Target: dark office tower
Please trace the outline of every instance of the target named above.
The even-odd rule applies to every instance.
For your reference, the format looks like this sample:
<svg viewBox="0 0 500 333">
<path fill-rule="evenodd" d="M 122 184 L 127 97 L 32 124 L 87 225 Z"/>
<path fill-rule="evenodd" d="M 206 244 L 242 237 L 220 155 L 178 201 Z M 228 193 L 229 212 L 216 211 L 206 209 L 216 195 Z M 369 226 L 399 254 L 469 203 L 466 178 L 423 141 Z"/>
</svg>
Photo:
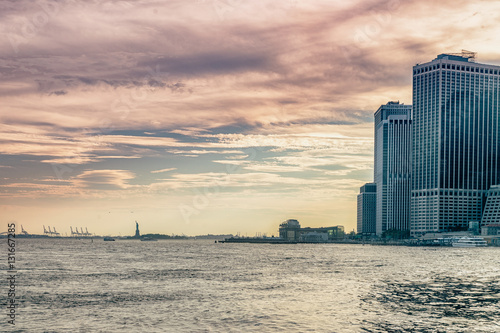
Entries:
<svg viewBox="0 0 500 333">
<path fill-rule="evenodd" d="M 402 104 L 398 102 L 390 102 L 379 107 L 375 114 L 375 157 L 374 176 L 377 194 L 376 199 L 376 234 L 380 236 L 387 230 L 409 231 L 410 227 L 411 169 L 411 106 Z"/>
<path fill-rule="evenodd" d="M 473 53 L 464 52 L 460 55 L 452 54 L 441 54 L 431 62 L 414 66 L 413 71 L 413 122 L 412 149 L 413 153 L 411 215 L 411 231 L 414 236 L 422 233 L 466 229 L 471 221 L 480 221 L 487 192 L 491 186 L 500 183 L 499 119 L 500 67 L 475 63 Z"/>
<path fill-rule="evenodd" d="M 365 235 L 374 235 L 376 231 L 376 185 L 373 183 L 367 183 L 360 187 L 360 192 L 357 197 L 357 233 Z"/>
</svg>

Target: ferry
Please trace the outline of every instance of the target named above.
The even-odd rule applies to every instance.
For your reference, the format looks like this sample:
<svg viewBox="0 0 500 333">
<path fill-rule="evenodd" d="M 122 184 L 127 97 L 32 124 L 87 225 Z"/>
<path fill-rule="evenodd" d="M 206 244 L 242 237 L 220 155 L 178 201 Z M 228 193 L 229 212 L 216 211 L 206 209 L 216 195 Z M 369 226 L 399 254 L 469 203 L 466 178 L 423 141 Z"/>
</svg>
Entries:
<svg viewBox="0 0 500 333">
<path fill-rule="evenodd" d="M 107 236 L 102 239 L 105 241 L 115 241 L 115 239 L 111 237 L 110 237 Z"/>
<path fill-rule="evenodd" d="M 487 243 L 483 238 L 479 237 L 464 237 L 456 239 L 452 242 L 452 246 L 455 247 L 486 247 Z"/>
</svg>

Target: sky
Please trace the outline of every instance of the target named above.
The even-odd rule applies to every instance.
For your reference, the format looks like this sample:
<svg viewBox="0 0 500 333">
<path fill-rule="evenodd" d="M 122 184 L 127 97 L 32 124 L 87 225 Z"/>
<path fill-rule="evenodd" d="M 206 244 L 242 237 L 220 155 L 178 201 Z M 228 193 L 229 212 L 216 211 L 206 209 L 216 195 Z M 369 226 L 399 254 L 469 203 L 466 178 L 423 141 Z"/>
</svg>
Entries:
<svg viewBox="0 0 500 333">
<path fill-rule="evenodd" d="M 63 236 L 76 226 L 100 235 L 133 235 L 137 220 L 142 233 L 199 235 L 206 234 L 276 235 L 279 223 L 292 217 L 304 225 L 313 227 L 343 225 L 348 232 L 356 228 L 356 198 L 360 186 L 373 180 L 373 114 L 381 104 L 396 100 L 411 105 L 411 74 L 413 65 L 433 60 L 438 54 L 466 50 L 478 52 L 477 62 L 500 65 L 500 3 L 496 1 L 412 1 L 230 0 L 110 1 L 102 0 L 20 1 L 0 1 L 0 216 L 3 232 L 12 221 L 32 233 L 43 233 L 43 226 L 55 227 Z"/>
</svg>

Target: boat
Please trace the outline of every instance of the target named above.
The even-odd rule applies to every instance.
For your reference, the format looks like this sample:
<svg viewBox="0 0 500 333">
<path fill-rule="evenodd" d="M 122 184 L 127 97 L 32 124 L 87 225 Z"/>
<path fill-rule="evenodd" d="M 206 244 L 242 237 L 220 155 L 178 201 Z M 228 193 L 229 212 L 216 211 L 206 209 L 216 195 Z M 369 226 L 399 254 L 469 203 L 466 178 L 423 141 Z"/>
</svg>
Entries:
<svg viewBox="0 0 500 333">
<path fill-rule="evenodd" d="M 104 237 L 103 240 L 106 241 L 115 241 L 115 239 L 111 237 Z"/>
<path fill-rule="evenodd" d="M 479 237 L 461 237 L 452 242 L 451 246 L 456 247 L 486 247 L 487 243 L 483 238 Z"/>
<path fill-rule="evenodd" d="M 157 239 L 150 237 L 143 237 L 139 240 L 144 241 L 157 241 Z"/>
</svg>

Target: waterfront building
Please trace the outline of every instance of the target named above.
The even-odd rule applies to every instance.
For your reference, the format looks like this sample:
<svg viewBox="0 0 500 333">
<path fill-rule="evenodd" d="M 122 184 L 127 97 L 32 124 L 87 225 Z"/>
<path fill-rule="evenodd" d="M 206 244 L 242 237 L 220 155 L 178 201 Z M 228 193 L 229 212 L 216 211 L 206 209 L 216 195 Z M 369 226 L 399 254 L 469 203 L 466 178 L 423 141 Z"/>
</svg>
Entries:
<svg viewBox="0 0 500 333">
<path fill-rule="evenodd" d="M 480 231 L 480 222 L 478 221 L 470 221 L 469 223 L 469 227 L 468 231 L 475 235 L 479 235 Z"/>
<path fill-rule="evenodd" d="M 484 236 L 500 236 L 500 224 L 489 224 L 484 226 L 483 226 L 481 230 L 481 235 Z"/>
<path fill-rule="evenodd" d="M 464 52 L 460 54 L 442 54 L 430 62 L 413 66 L 412 157 L 411 230 L 412 236 L 430 232 L 440 232 L 450 230 L 466 230 L 470 221 L 481 221 L 487 193 L 492 185 L 500 184 L 500 124 L 499 120 L 500 66 L 475 63 L 475 54 Z"/>
<path fill-rule="evenodd" d="M 327 240 L 334 240 L 339 238 L 343 238 L 345 234 L 343 226 L 337 225 L 339 226 L 323 227 L 318 227 L 314 228 L 312 227 L 308 227 L 300 228 L 300 235 L 311 233 L 322 233 L 326 234 Z"/>
<path fill-rule="evenodd" d="M 360 192 L 357 197 L 357 233 L 364 235 L 372 235 L 376 233 L 376 183 L 367 183 L 360 187 Z"/>
<path fill-rule="evenodd" d="M 300 235 L 300 223 L 295 219 L 288 219 L 279 225 L 279 237 L 285 240 L 290 241 L 299 241 Z"/>
<path fill-rule="evenodd" d="M 399 231 L 408 231 L 410 227 L 411 178 L 411 105 L 405 105 L 398 102 L 389 102 L 385 105 L 381 105 L 374 115 L 375 123 L 374 179 L 376 186 L 376 235 L 381 236 L 386 230 Z"/>
<path fill-rule="evenodd" d="M 317 232 L 311 231 L 313 232 L 306 232 L 301 234 L 300 236 L 300 240 L 301 242 L 314 243 L 324 243 L 328 241 L 328 234 L 324 232 Z"/>
<path fill-rule="evenodd" d="M 301 241 L 308 238 L 331 240 L 344 237 L 344 226 L 339 226 L 325 227 L 313 228 L 309 227 L 301 228 L 300 223 L 295 219 L 288 219 L 279 225 L 279 237 L 287 241 L 292 241 L 296 242 Z"/>
</svg>

